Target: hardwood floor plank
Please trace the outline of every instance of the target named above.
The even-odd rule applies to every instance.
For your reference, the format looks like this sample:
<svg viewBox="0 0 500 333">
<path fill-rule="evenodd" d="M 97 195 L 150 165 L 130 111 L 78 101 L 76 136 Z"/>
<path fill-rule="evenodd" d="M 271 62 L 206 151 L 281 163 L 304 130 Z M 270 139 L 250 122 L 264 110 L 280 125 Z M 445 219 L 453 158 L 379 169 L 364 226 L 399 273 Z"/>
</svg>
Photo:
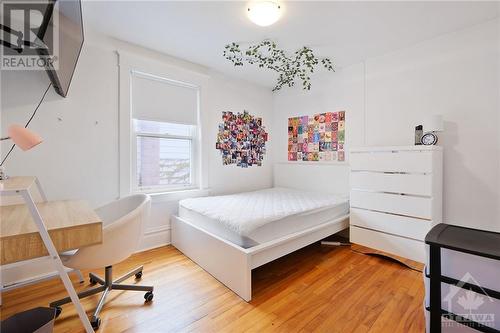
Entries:
<svg viewBox="0 0 500 333">
<path fill-rule="evenodd" d="M 136 254 L 113 269 L 116 277 L 142 264 L 144 268 L 143 278 L 137 282 L 130 278 L 129 282 L 155 286 L 153 303 L 144 304 L 142 292 L 111 291 L 101 315 L 102 323 L 99 332 L 149 332 L 335 332 L 423 332 L 425 324 L 422 306 L 424 291 L 421 273 L 416 272 L 392 262 L 354 252 L 347 247 L 322 247 L 317 243 L 256 269 L 252 272 L 253 286 L 253 300 L 248 304 L 172 246 L 163 247 Z M 61 282 L 57 279 L 4 293 L 0 316 L 4 319 L 17 312 L 38 306 L 47 306 L 49 302 L 67 296 Z M 55 326 L 55 333 L 83 332 L 77 314 L 71 305 L 66 305 Z M 99 295 L 81 300 L 89 316 L 98 302 Z M 75 281 L 77 292 L 89 288 L 88 281 L 81 285 Z M 93 271 L 102 275 L 103 269 Z"/>
</svg>

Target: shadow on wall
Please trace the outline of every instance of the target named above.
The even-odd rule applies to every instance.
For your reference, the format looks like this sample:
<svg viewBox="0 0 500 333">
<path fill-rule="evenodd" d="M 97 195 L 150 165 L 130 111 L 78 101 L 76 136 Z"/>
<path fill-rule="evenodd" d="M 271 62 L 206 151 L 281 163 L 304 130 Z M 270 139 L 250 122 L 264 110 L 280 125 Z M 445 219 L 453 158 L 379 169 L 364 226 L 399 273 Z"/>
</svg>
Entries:
<svg viewBox="0 0 500 333">
<path fill-rule="evenodd" d="M 472 138 L 467 138 L 459 137 L 459 131 L 457 123 L 453 122 L 445 121 L 445 131 L 439 134 L 439 144 L 445 147 L 444 154 L 443 197 L 443 222 L 453 224 L 468 226 L 472 226 L 483 229 L 500 232 L 500 218 L 496 204 L 499 202 L 498 193 L 495 193 L 493 184 L 498 184 L 498 179 L 492 179 L 490 183 L 486 183 L 475 175 L 467 166 L 464 162 L 464 156 L 470 152 L 464 151 L 457 149 L 460 140 L 475 140 Z M 482 198 L 482 200 L 471 200 L 471 198 Z M 482 149 L 479 142 L 476 149 Z M 457 205 L 460 207 L 453 207 L 449 204 Z M 496 216 L 493 221 L 491 216 Z M 492 159 L 492 163 L 498 163 Z"/>
<path fill-rule="evenodd" d="M 1 101 L 2 115 L 5 110 L 14 109 L 21 109 L 29 116 L 40 99 L 50 82 L 49 79 L 44 71 L 3 71 L 1 77 Z M 48 101 L 63 99 L 53 92 L 49 91 L 45 99 L 46 103 Z M 40 92 L 36 94 L 32 92 Z"/>
</svg>

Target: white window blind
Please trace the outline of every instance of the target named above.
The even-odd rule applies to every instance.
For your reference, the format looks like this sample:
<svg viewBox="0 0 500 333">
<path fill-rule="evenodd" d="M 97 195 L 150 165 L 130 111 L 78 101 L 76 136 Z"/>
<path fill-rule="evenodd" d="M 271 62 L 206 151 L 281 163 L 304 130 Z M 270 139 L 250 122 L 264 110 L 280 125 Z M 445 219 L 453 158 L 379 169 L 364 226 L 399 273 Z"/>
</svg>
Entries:
<svg viewBox="0 0 500 333">
<path fill-rule="evenodd" d="M 131 94 L 132 118 L 139 119 L 148 119 L 165 122 L 195 125 L 197 124 L 197 115 L 198 91 L 196 87 L 151 75 L 133 72 L 131 76 Z"/>
</svg>

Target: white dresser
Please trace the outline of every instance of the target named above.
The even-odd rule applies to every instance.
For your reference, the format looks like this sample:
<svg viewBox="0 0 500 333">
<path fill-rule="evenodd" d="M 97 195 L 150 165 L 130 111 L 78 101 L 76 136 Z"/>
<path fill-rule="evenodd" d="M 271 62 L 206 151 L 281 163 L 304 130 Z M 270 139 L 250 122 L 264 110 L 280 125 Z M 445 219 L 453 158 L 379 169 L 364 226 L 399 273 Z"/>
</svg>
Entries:
<svg viewBox="0 0 500 333">
<path fill-rule="evenodd" d="M 433 225 L 442 222 L 442 185 L 443 151 L 441 146 L 397 146 L 395 147 L 367 147 L 351 149 L 349 154 L 351 170 L 350 184 L 350 242 L 423 263 L 425 262 L 425 253 L 424 238 Z"/>
</svg>

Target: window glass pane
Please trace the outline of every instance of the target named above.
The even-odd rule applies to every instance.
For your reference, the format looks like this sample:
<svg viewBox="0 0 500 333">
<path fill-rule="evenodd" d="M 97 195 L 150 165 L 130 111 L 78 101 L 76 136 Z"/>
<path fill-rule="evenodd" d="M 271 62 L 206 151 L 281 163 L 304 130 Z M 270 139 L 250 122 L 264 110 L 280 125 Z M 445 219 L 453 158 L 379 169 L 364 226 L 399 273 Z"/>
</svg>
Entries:
<svg viewBox="0 0 500 333">
<path fill-rule="evenodd" d="M 174 139 L 147 137 L 137 136 L 137 185 L 139 188 L 144 187 L 167 186 L 179 185 L 183 186 L 191 184 L 191 141 L 186 139 Z"/>
<path fill-rule="evenodd" d="M 154 121 L 134 119 L 133 121 L 135 130 L 135 132 L 156 134 L 163 135 L 188 136 L 192 136 L 192 130 L 193 126 L 189 125 L 170 123 Z"/>
</svg>

